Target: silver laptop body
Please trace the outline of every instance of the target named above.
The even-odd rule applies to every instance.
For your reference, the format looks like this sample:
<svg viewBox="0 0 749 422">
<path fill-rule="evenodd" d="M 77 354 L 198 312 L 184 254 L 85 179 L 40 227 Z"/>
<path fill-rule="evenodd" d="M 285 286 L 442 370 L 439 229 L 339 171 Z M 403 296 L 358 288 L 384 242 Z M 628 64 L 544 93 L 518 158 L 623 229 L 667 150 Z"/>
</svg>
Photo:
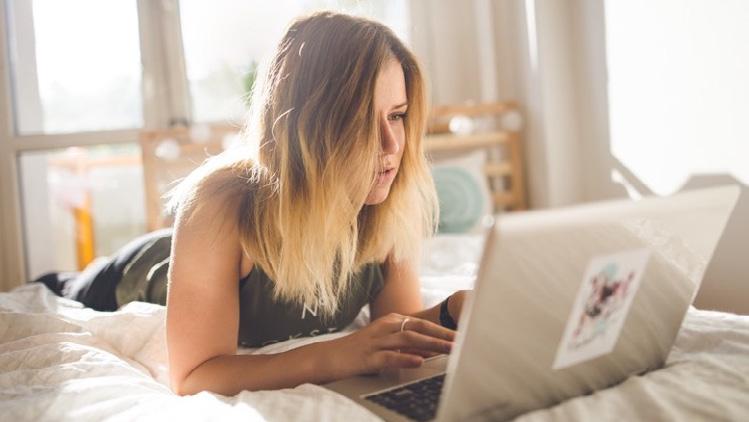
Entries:
<svg viewBox="0 0 749 422">
<path fill-rule="evenodd" d="M 740 192 L 736 185 L 683 193 L 664 198 L 648 198 L 638 201 L 613 201 L 560 209 L 503 215 L 488 232 L 474 290 L 464 308 L 454 351 L 449 355 L 429 360 L 419 369 L 390 371 L 377 376 L 360 376 L 331 383 L 325 386 L 350 398 L 387 420 L 400 421 L 410 420 L 365 398 L 370 394 L 447 371 L 436 420 L 505 420 L 532 410 L 548 407 L 567 399 L 611 386 L 633 375 L 662 367 Z"/>
</svg>

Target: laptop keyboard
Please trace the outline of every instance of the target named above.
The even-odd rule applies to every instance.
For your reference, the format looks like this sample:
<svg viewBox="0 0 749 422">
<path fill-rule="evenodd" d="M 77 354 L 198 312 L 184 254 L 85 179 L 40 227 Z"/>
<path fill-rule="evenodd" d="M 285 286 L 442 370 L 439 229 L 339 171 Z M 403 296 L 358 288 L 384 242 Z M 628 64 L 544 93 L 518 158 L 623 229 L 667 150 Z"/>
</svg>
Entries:
<svg viewBox="0 0 749 422">
<path fill-rule="evenodd" d="M 416 421 L 428 421 L 435 418 L 443 383 L 445 378 L 445 374 L 441 374 L 436 376 L 424 379 L 393 389 L 380 393 L 365 396 L 364 398 L 380 405 L 386 408 Z"/>
</svg>

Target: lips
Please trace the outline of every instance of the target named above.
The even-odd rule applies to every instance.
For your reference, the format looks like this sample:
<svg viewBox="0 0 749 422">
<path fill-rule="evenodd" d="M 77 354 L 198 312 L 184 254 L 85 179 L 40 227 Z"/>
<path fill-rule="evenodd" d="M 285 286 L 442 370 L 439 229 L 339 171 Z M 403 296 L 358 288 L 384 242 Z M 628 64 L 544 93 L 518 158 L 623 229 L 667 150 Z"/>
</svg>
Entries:
<svg viewBox="0 0 749 422">
<path fill-rule="evenodd" d="M 389 167 L 384 170 L 379 172 L 377 176 L 377 184 L 380 185 L 388 183 L 394 179 L 396 172 L 396 167 Z"/>
</svg>

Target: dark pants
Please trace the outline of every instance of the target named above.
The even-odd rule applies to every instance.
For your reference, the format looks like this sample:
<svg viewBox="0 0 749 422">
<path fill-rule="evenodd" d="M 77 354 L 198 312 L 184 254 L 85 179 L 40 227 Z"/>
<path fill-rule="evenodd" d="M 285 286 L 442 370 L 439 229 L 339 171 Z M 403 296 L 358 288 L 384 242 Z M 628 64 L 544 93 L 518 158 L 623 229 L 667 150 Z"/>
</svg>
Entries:
<svg viewBox="0 0 749 422">
<path fill-rule="evenodd" d="M 115 292 L 117 285 L 121 279 L 126 266 L 139 251 L 155 237 L 161 237 L 165 231 L 171 231 L 171 228 L 145 234 L 131 241 L 107 259 L 94 261 L 81 272 L 50 272 L 39 277 L 31 282 L 41 282 L 57 295 L 78 301 L 91 308 L 101 311 L 114 311 L 118 309 Z"/>
</svg>

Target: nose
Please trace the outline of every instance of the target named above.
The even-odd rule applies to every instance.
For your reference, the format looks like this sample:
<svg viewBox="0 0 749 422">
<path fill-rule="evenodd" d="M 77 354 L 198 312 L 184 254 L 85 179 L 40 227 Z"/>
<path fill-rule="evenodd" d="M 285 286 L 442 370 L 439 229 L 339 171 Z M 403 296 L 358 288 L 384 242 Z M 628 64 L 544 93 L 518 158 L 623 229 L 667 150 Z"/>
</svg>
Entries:
<svg viewBox="0 0 749 422">
<path fill-rule="evenodd" d="M 384 154 L 395 154 L 399 152 L 400 146 L 397 138 L 392 128 L 388 119 L 384 117 L 381 127 L 381 139 L 382 149 Z"/>
</svg>

